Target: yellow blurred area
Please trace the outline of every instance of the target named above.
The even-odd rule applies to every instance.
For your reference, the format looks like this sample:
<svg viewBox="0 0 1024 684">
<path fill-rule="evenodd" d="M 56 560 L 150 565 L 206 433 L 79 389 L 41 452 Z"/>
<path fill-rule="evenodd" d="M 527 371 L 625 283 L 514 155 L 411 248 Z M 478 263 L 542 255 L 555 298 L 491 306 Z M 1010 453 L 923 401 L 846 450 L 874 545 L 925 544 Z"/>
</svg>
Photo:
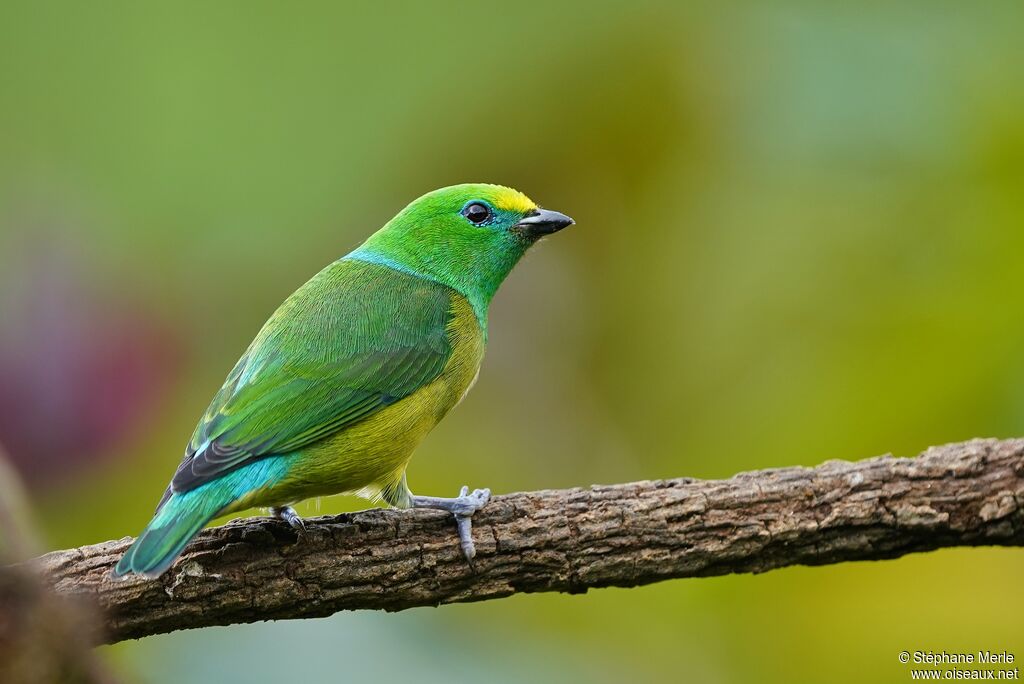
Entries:
<svg viewBox="0 0 1024 684">
<path fill-rule="evenodd" d="M 502 492 L 678 476 L 725 477 L 741 470 L 921 451 L 929 445 L 977 437 L 1024 435 L 1024 79 L 1021 3 L 531 3 L 310 3 L 4 3 L 0 11 L 0 345 L 15 368 L 78 369 L 87 342 L 97 370 L 45 374 L 52 408 L 4 422 L 47 461 L 32 481 L 37 512 L 53 548 L 136 534 L 148 519 L 203 409 L 263 321 L 292 290 L 428 189 L 480 180 L 510 185 L 578 222 L 526 257 L 493 302 L 488 354 L 477 388 L 419 449 L 408 476 L 414 492 L 450 496 L 463 484 Z M 540 595 L 395 614 L 349 613 L 322 620 L 220 628 L 155 637 L 102 650 L 127 679 L 142 681 L 339 681 L 367 677 L 425 682 L 486 681 L 907 682 L 900 650 L 1007 650 L 1024 658 L 1024 556 L 1013 549 L 948 550 L 895 560 L 676 582 L 576 596 Z M 91 449 L 54 448 L 74 408 L 57 401 L 73 391 L 109 410 L 77 428 Z M 123 328 L 126 349 L 153 348 L 128 368 L 109 358 L 107 336 Z M 303 515 L 364 508 L 365 502 L 338 498 L 299 506 Z M 113 392 L 104 379 L 116 372 L 127 379 Z M 66 291 L 87 299 L 71 307 Z"/>
</svg>

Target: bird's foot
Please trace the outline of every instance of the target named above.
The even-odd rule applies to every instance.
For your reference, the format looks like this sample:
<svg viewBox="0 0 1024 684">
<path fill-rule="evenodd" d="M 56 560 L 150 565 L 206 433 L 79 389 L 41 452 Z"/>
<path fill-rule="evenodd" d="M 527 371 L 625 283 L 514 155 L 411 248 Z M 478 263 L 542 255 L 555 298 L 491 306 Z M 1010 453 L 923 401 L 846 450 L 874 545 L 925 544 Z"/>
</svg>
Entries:
<svg viewBox="0 0 1024 684">
<path fill-rule="evenodd" d="M 476 554 L 475 548 L 472 538 L 472 515 L 488 502 L 491 494 L 489 489 L 478 489 L 469 494 L 469 486 L 463 486 L 458 497 L 452 498 L 413 496 L 411 500 L 413 508 L 427 508 L 443 510 L 452 513 L 455 518 L 459 535 L 461 548 L 466 559 L 472 566 L 472 560 Z"/>
<path fill-rule="evenodd" d="M 305 537 L 306 533 L 306 529 L 305 522 L 291 506 L 281 506 L 279 507 L 271 507 L 270 511 L 273 517 L 286 522 L 294 529 L 295 529 L 300 537 Z"/>
</svg>

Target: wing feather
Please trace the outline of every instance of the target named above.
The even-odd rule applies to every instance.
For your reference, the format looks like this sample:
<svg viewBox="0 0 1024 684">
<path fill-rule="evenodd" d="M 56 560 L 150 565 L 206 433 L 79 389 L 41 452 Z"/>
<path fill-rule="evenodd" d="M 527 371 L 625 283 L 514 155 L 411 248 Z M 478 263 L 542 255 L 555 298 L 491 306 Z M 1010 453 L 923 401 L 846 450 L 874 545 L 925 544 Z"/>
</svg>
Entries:
<svg viewBox="0 0 1024 684">
<path fill-rule="evenodd" d="M 255 459 L 294 451 L 322 439 L 411 394 L 440 375 L 452 351 L 448 337 L 452 291 L 446 287 L 384 266 L 342 259 L 324 269 L 289 298 L 268 321 L 229 375 L 200 421 L 167 493 L 191 490 Z"/>
</svg>

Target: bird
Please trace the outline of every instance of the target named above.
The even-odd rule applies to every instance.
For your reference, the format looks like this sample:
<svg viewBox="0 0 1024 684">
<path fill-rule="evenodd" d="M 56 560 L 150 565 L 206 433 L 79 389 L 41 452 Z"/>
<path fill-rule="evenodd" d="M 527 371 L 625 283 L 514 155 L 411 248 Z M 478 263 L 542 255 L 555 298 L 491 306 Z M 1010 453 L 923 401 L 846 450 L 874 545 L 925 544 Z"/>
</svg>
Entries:
<svg viewBox="0 0 1024 684">
<path fill-rule="evenodd" d="M 171 567 L 193 537 L 215 517 L 253 507 L 264 508 L 303 534 L 306 524 L 292 506 L 303 500 L 348 492 L 398 508 L 436 508 L 453 514 L 462 552 L 470 564 L 475 555 L 470 518 L 490 499 L 490 490 L 462 487 L 457 497 L 414 496 L 407 483 L 406 468 L 416 448 L 445 415 L 467 395 L 478 376 L 487 341 L 488 307 L 501 283 L 533 244 L 575 223 L 569 216 L 539 206 L 519 191 L 501 185 L 470 183 L 436 189 L 413 201 L 353 251 L 326 266 L 288 297 L 266 322 L 226 378 L 200 420 L 150 522 L 117 563 L 112 576 L 159 577 Z"/>
</svg>

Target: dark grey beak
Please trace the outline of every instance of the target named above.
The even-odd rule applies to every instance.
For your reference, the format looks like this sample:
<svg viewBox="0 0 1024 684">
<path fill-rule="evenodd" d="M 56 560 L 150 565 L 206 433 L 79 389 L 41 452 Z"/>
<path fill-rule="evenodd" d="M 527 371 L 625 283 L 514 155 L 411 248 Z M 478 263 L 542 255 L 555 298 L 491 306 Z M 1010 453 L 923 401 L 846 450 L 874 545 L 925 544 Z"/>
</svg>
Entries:
<svg viewBox="0 0 1024 684">
<path fill-rule="evenodd" d="M 573 224 L 573 219 L 559 212 L 538 208 L 519 221 L 514 228 L 526 237 L 537 238 L 554 233 Z"/>
</svg>

